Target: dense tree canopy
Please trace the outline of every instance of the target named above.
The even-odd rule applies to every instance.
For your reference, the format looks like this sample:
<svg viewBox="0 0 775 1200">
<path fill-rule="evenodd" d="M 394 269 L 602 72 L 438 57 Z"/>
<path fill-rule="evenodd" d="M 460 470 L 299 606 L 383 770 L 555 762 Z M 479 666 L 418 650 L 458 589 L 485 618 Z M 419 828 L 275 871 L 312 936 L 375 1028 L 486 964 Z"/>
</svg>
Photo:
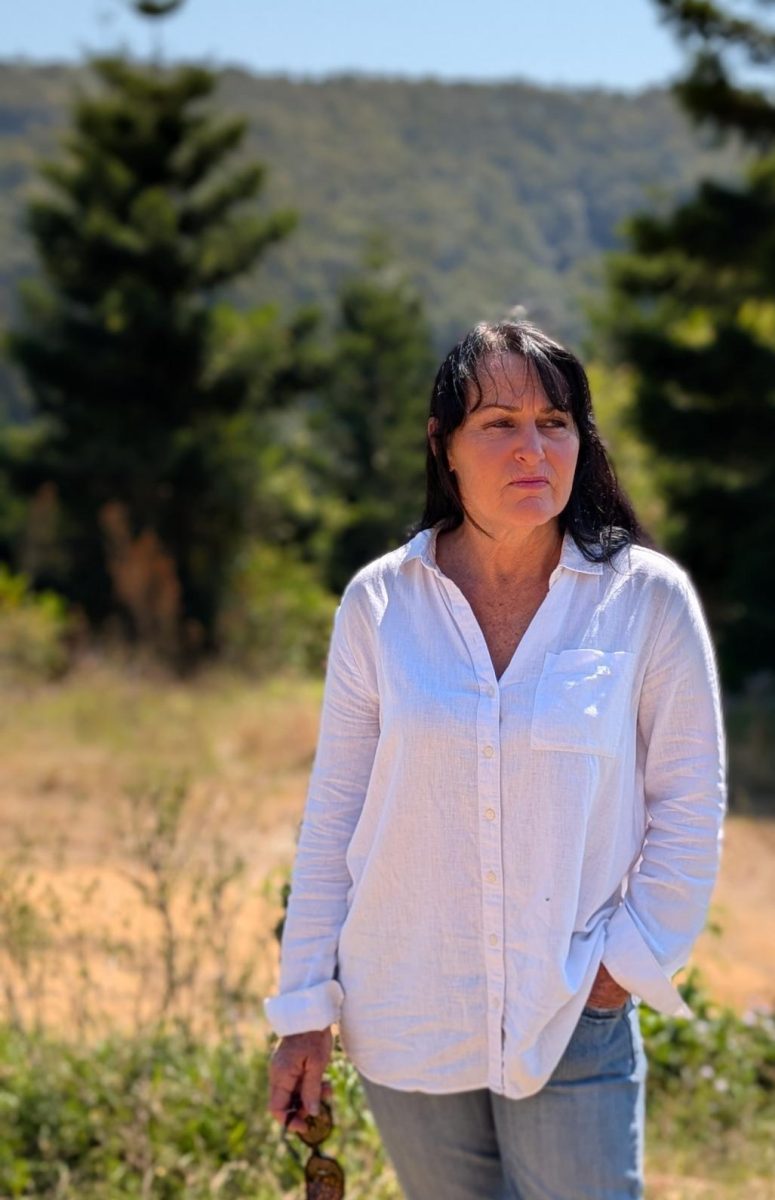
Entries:
<svg viewBox="0 0 775 1200">
<path fill-rule="evenodd" d="M 220 74 L 219 101 L 223 111 L 246 115 L 245 152 L 271 165 L 263 194 L 269 207 L 295 207 L 301 217 L 295 234 L 270 250 L 257 273 L 248 273 L 229 290 L 240 307 L 277 301 L 290 311 L 302 303 L 323 304 L 333 315 L 340 281 L 356 269 L 364 231 L 380 226 L 390 233 L 397 263 L 409 273 L 429 311 L 438 354 L 479 318 L 498 317 L 519 303 L 554 333 L 577 345 L 587 326 L 581 299 L 600 290 L 600 254 L 621 244 L 618 223 L 658 193 L 665 204 L 687 195 L 702 175 L 730 177 L 741 157 L 736 148 L 712 147 L 707 136 L 697 134 L 664 89 L 629 95 L 598 91 L 541 88 L 518 82 L 491 85 L 342 77 L 318 81 L 254 75 L 231 69 Z M 17 280 L 33 268 L 28 242 L 18 228 L 34 155 L 50 155 L 67 115 L 67 95 L 74 82 L 87 86 L 84 71 L 0 63 L 0 318 L 7 313 Z"/>
<path fill-rule="evenodd" d="M 659 7 L 693 48 L 692 66 L 678 93 L 696 119 L 753 142 L 759 152 L 738 184 L 702 183 L 695 196 L 666 216 L 640 215 L 628 222 L 630 251 L 613 259 L 610 273 L 612 297 L 607 324 L 614 355 L 635 367 L 635 407 L 638 429 L 659 456 L 673 518 L 671 546 L 699 583 L 713 622 L 727 682 L 734 686 L 775 663 L 775 617 L 770 600 L 775 583 L 775 517 L 771 502 L 775 480 L 775 459 L 771 449 L 775 427 L 775 156 L 771 148 L 775 131 L 775 108 L 764 93 L 736 84 L 732 72 L 742 54 L 760 67 L 775 67 L 775 36 L 727 5 L 659 0 Z"/>
<path fill-rule="evenodd" d="M 268 316 L 252 325 L 253 343 L 248 352 L 213 302 L 222 286 L 256 262 L 268 245 L 284 237 L 296 222 L 292 212 L 244 211 L 261 190 L 265 169 L 251 160 L 226 165 L 246 132 L 243 119 L 213 117 L 204 104 L 217 82 L 210 72 L 192 66 L 164 72 L 108 57 L 92 64 L 102 86 L 78 99 L 65 153 L 42 166 L 47 187 L 29 203 L 28 223 L 42 265 L 42 279 L 25 292 L 24 318 L 9 339 L 13 356 L 26 374 L 40 423 L 29 453 L 13 463 L 15 484 L 30 495 L 44 483 L 57 486 L 69 556 L 67 578 L 56 581 L 97 623 L 119 605 L 131 628 L 143 623 L 143 603 L 162 640 L 178 653 L 187 639 L 207 642 L 214 620 L 221 568 L 241 527 L 245 493 L 232 463 L 234 427 L 246 409 L 265 401 L 274 375 L 294 374 L 283 356 L 292 340 Z"/>
<path fill-rule="evenodd" d="M 420 297 L 390 259 L 384 247 L 376 243 L 366 253 L 362 270 L 343 282 L 338 299 L 339 311 L 333 346 L 331 374 L 312 419 L 314 463 L 328 490 L 342 501 L 344 516 L 333 538 L 326 565 L 329 584 L 339 591 L 359 566 L 405 541 L 409 526 L 419 519 L 424 496 L 425 430 L 435 366 L 430 327 Z"/>
</svg>

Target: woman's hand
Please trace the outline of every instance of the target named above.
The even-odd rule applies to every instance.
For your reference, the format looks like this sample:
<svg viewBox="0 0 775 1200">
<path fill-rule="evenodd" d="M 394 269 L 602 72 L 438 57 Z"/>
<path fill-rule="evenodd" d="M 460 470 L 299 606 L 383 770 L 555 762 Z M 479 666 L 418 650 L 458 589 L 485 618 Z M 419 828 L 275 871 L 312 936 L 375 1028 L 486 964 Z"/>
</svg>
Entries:
<svg viewBox="0 0 775 1200">
<path fill-rule="evenodd" d="M 271 1055 L 269 1066 L 269 1096 L 268 1109 L 271 1115 L 284 1125 L 293 1092 L 300 1094 L 302 1106 L 287 1127 L 291 1130 L 304 1131 L 307 1127 L 305 1121 L 306 1115 L 318 1115 L 320 1097 L 329 1098 L 331 1094 L 331 1084 L 323 1078 L 323 1073 L 330 1059 L 333 1046 L 333 1037 L 330 1027 L 323 1030 L 290 1035 L 282 1038 Z"/>
<path fill-rule="evenodd" d="M 608 972 L 605 966 L 601 963 L 591 990 L 586 1002 L 589 1006 L 603 1008 L 615 1008 L 623 1005 L 631 993 L 619 985 Z"/>
</svg>

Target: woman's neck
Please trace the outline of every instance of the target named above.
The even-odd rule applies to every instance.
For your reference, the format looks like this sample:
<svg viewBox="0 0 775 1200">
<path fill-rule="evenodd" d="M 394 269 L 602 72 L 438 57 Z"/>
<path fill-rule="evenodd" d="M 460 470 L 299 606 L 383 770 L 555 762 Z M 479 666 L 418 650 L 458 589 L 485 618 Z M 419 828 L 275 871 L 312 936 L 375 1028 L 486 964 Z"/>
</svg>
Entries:
<svg viewBox="0 0 775 1200">
<path fill-rule="evenodd" d="M 515 529 L 502 536 L 488 537 L 466 520 L 456 529 L 438 534 L 436 545 L 436 559 L 441 570 L 483 587 L 523 584 L 528 585 L 547 585 L 549 577 L 559 561 L 563 540 L 557 519 L 526 530 Z"/>
</svg>

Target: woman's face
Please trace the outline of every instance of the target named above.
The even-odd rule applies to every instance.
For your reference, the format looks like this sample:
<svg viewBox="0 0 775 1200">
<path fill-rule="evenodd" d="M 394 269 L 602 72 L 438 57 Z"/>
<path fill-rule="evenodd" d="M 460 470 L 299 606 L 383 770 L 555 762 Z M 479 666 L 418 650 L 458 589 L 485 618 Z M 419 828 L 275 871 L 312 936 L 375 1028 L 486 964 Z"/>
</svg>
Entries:
<svg viewBox="0 0 775 1200">
<path fill-rule="evenodd" d="M 518 529 L 528 531 L 555 519 L 568 503 L 579 453 L 579 435 L 571 414 L 553 408 L 536 374 L 528 369 L 524 358 L 510 352 L 489 357 L 479 374 L 483 395 L 480 405 L 471 412 L 470 404 L 476 403 L 476 390 L 468 397 L 469 413 L 452 435 L 447 448 L 449 466 L 453 468 L 465 509 L 485 529 L 498 538 Z"/>
</svg>

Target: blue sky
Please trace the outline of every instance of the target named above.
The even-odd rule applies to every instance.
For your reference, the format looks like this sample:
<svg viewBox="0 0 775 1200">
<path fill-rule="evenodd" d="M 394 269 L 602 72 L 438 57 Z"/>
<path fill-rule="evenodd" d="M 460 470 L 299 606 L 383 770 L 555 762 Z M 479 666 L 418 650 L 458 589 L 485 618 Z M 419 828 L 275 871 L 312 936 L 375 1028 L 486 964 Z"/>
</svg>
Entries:
<svg viewBox="0 0 775 1200">
<path fill-rule="evenodd" d="M 204 59 L 214 65 L 237 63 L 259 72 L 319 76 L 349 70 L 363 73 L 473 80 L 522 79 L 566 87 L 595 86 L 629 90 L 668 82 L 681 69 L 682 55 L 673 37 L 659 22 L 653 0 L 490 0 L 479 4 L 466 0 L 392 0 L 378 4 L 368 0 L 188 0 L 180 14 L 152 25 L 127 14 L 125 0 L 6 0 L 0 37 L 0 58 L 22 57 L 40 61 L 76 60 L 88 51 L 104 51 L 121 45 L 144 55 L 159 40 L 167 57 Z"/>
</svg>

